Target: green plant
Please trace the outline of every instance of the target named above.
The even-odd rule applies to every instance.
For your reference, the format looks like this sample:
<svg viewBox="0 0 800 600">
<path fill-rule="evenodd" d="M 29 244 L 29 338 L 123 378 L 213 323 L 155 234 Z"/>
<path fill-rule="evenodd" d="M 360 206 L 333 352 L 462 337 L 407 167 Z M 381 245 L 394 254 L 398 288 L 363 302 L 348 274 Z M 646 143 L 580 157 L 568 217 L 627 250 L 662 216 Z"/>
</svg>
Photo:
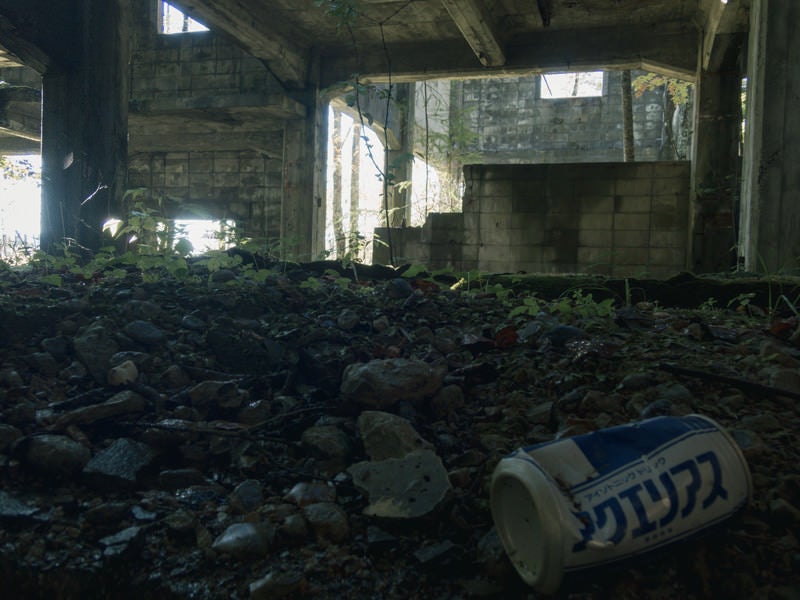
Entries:
<svg viewBox="0 0 800 600">
<path fill-rule="evenodd" d="M 714 297 L 709 297 L 698 306 L 698 310 L 703 311 L 713 312 L 713 311 L 717 310 L 717 301 Z"/>
<path fill-rule="evenodd" d="M 581 289 L 576 289 L 570 292 L 566 292 L 555 301 L 550 307 L 551 312 L 557 313 L 563 318 L 570 320 L 580 319 L 585 320 L 600 318 L 611 318 L 615 313 L 614 304 L 614 300 L 610 297 L 599 302 L 595 301 L 592 293 L 586 293 Z"/>
<path fill-rule="evenodd" d="M 508 316 L 511 318 L 522 316 L 534 317 L 542 310 L 542 302 L 537 298 L 535 293 L 522 299 L 522 304 L 511 309 Z"/>
</svg>

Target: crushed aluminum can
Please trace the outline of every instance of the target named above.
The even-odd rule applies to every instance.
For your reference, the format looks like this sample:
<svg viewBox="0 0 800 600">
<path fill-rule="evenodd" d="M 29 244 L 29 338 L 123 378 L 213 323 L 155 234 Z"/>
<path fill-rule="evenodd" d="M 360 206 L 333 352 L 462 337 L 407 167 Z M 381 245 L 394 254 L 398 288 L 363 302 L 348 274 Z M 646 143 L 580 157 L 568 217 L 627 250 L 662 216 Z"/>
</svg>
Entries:
<svg viewBox="0 0 800 600">
<path fill-rule="evenodd" d="M 520 449 L 499 462 L 493 474 L 490 494 L 493 521 L 508 556 L 523 580 L 541 593 L 556 592 L 565 573 L 606 564 L 648 551 L 691 535 L 732 515 L 749 501 L 752 491 L 751 476 L 742 452 L 731 436 L 712 420 L 699 414 L 682 417 L 660 417 Z"/>
</svg>

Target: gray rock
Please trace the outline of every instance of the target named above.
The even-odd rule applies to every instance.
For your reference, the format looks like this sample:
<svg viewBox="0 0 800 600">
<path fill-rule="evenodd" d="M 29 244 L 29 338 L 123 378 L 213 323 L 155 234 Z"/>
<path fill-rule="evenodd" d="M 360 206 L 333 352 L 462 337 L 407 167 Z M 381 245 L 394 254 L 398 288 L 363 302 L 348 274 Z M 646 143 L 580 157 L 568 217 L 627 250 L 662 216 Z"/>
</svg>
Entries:
<svg viewBox="0 0 800 600">
<path fill-rule="evenodd" d="M 301 436 L 301 441 L 303 445 L 313 456 L 325 459 L 332 458 L 346 460 L 352 454 L 352 443 L 349 437 L 342 430 L 335 426 L 331 425 L 320 425 L 310 427 L 303 432 Z"/>
<path fill-rule="evenodd" d="M 742 418 L 741 423 L 742 427 L 758 432 L 772 432 L 784 429 L 784 426 L 778 418 L 771 414 L 765 413 L 755 415 L 750 415 Z"/>
<path fill-rule="evenodd" d="M 357 312 L 350 309 L 343 309 L 337 317 L 337 326 L 342 329 L 347 330 L 353 330 L 360 322 L 360 318 Z"/>
<path fill-rule="evenodd" d="M 340 390 L 343 397 L 362 405 L 379 409 L 387 408 L 401 401 L 418 402 L 429 396 L 434 395 L 442 386 L 441 374 L 424 361 L 409 359 L 384 359 L 349 365 L 344 372 Z"/>
<path fill-rule="evenodd" d="M 0 453 L 4 452 L 9 446 L 23 435 L 19 429 L 9 424 L 0 423 Z"/>
<path fill-rule="evenodd" d="M 398 299 L 405 299 L 415 292 L 414 290 L 408 281 L 403 278 L 395 278 L 388 281 L 385 286 L 385 292 L 388 297 Z"/>
<path fill-rule="evenodd" d="M 162 344 L 165 339 L 164 333 L 157 327 L 148 321 L 140 320 L 135 320 L 128 323 L 124 326 L 123 331 L 126 335 L 136 342 L 149 346 L 154 346 Z"/>
<path fill-rule="evenodd" d="M 39 509 L 28 505 L 0 489 L 0 520 L 10 520 L 25 519 L 37 513 Z"/>
<path fill-rule="evenodd" d="M 201 410 L 214 407 L 223 408 L 238 408 L 248 399 L 248 395 L 246 391 L 239 389 L 235 381 L 220 381 L 208 380 L 199 383 L 188 390 L 189 397 L 193 406 Z"/>
<path fill-rule="evenodd" d="M 145 532 L 144 528 L 137 526 L 131 526 L 117 533 L 100 539 L 99 543 L 105 547 L 103 554 L 105 558 L 112 558 L 133 555 L 139 551 L 143 545 L 145 537 Z"/>
<path fill-rule="evenodd" d="M 158 476 L 159 487 L 163 489 L 173 491 L 190 487 L 194 485 L 202 485 L 207 483 L 207 479 L 198 469 L 192 468 L 184 468 L 180 469 L 170 469 L 161 471 Z"/>
<path fill-rule="evenodd" d="M 198 332 L 203 332 L 207 327 L 206 322 L 199 318 L 195 316 L 191 315 L 187 315 L 182 318 L 181 323 L 181 327 L 188 330 Z"/>
<path fill-rule="evenodd" d="M 349 538 L 350 533 L 350 529 L 347 515 L 343 509 L 336 504 L 331 502 L 320 502 L 322 503 L 309 504 L 303 508 L 303 514 L 310 528 L 318 539 L 334 542 L 342 542 Z"/>
<path fill-rule="evenodd" d="M 48 352 L 36 352 L 26 356 L 26 361 L 32 369 L 45 376 L 50 377 L 55 377 L 58 373 L 60 369 L 59 365 L 55 358 Z"/>
<path fill-rule="evenodd" d="M 260 481 L 253 479 L 247 479 L 236 486 L 228 497 L 228 504 L 234 511 L 243 514 L 249 513 L 259 508 L 264 502 L 263 486 Z"/>
<path fill-rule="evenodd" d="M 358 427 L 367 454 L 373 462 L 390 458 L 400 458 L 413 451 L 426 449 L 433 450 L 433 445 L 421 438 L 408 420 L 393 414 L 379 411 L 365 411 L 358 417 Z"/>
<path fill-rule="evenodd" d="M 219 536 L 215 540 L 211 546 L 214 550 L 240 558 L 257 557 L 264 557 L 268 552 L 275 533 L 265 524 L 245 522 L 231 525 Z"/>
<path fill-rule="evenodd" d="M 131 487 L 136 484 L 139 473 L 154 460 L 156 453 L 147 445 L 137 441 L 125 438 L 119 438 L 112 445 L 95 455 L 84 468 L 83 473 L 92 481 L 104 486 L 116 486 Z"/>
<path fill-rule="evenodd" d="M 373 462 L 360 462 L 347 469 L 353 478 L 353 483 L 367 495 L 370 504 L 363 510 L 366 515 L 391 519 L 412 519 L 426 516 L 435 510 L 449 495 L 452 489 L 447 473 L 439 457 L 430 450 L 414 451 L 402 458 Z"/>
<path fill-rule="evenodd" d="M 53 429 L 62 430 L 71 425 L 83 425 L 95 423 L 99 421 L 125 415 L 137 414 L 143 412 L 148 406 L 148 401 L 142 396 L 129 390 L 125 390 L 116 394 L 103 403 L 79 408 L 61 415 L 53 425 Z"/>
<path fill-rule="evenodd" d="M 127 360 L 110 369 L 107 376 L 109 385 L 115 387 L 125 385 L 136 380 L 138 376 L 138 369 L 135 363 L 131 360 Z"/>
<path fill-rule="evenodd" d="M 118 345 L 113 336 L 115 330 L 112 325 L 102 321 L 97 321 L 80 330 L 73 340 L 73 347 L 78 358 L 97 382 L 104 386 L 106 382 L 106 376 L 110 363 L 110 359 L 119 349 Z"/>
<path fill-rule="evenodd" d="M 41 346 L 43 350 L 51 355 L 58 361 L 63 361 L 67 359 L 71 345 L 68 337 L 62 335 L 43 339 L 41 343 Z"/>
<path fill-rule="evenodd" d="M 431 411 L 436 418 L 445 418 L 456 413 L 460 409 L 464 407 L 464 394 L 462 389 L 457 385 L 451 384 L 443 387 L 432 399 L 430 403 Z"/>
<path fill-rule="evenodd" d="M 32 436 L 23 440 L 18 446 L 22 453 L 22 457 L 26 464 L 39 471 L 53 475 L 61 475 L 66 476 L 84 467 L 89 461 L 91 457 L 90 450 L 67 436 L 46 434 L 38 436 Z"/>
<path fill-rule="evenodd" d="M 299 597 L 302 589 L 307 585 L 305 577 L 301 571 L 293 570 L 285 572 L 270 572 L 265 577 L 253 582 L 249 586 L 250 598 L 253 600 L 269 600 L 277 598 Z"/>
<path fill-rule="evenodd" d="M 284 500 L 291 502 L 301 507 L 311 504 L 323 502 L 334 502 L 336 499 L 336 489 L 331 485 L 319 482 L 301 482 L 294 485 L 292 489 L 284 496 Z"/>
</svg>

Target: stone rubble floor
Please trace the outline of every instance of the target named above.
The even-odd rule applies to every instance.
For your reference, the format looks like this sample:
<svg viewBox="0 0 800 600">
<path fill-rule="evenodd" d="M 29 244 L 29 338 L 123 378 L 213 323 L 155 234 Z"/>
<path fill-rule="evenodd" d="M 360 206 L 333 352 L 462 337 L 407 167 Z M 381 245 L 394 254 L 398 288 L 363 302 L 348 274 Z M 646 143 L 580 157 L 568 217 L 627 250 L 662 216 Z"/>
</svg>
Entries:
<svg viewBox="0 0 800 600">
<path fill-rule="evenodd" d="M 87 278 L 64 273 L 60 285 L 27 271 L 0 270 L 0 578 L 6 598 L 545 598 L 523 583 L 510 564 L 494 530 L 489 509 L 489 481 L 497 461 L 517 448 L 660 415 L 704 414 L 722 424 L 740 445 L 752 472 L 754 491 L 751 504 L 707 533 L 613 565 L 569 575 L 554 598 L 591 599 L 800 598 L 800 482 L 799 465 L 800 330 L 789 300 L 771 310 L 743 294 L 728 306 L 697 298 L 696 309 L 661 306 L 656 298 L 637 302 L 601 288 L 567 287 L 548 299 L 516 286 L 378 271 L 378 277 L 353 279 L 351 270 L 290 265 L 259 270 L 198 261 L 183 281 L 166 276 L 146 284 L 135 269 Z"/>
</svg>

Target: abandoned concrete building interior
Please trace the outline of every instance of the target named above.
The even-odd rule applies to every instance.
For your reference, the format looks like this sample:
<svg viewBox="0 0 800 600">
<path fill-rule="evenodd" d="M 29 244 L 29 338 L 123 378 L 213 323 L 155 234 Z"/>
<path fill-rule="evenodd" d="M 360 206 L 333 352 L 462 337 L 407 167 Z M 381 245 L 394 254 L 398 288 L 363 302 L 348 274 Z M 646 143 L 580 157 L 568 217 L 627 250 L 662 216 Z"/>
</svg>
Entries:
<svg viewBox="0 0 800 600">
<path fill-rule="evenodd" d="M 729 0 L 630 1 L 519 2 L 366 1 L 355 3 L 232 2 L 128 0 L 102 4 L 87 2 L 0 2 L 1 156 L 40 152 L 43 159 L 41 243 L 45 249 L 68 239 L 90 249 L 102 244 L 103 223 L 124 217 L 133 202 L 145 200 L 169 218 L 206 218 L 232 225 L 239 239 L 254 240 L 264 252 L 299 261 L 356 253 L 376 235 L 373 262 L 418 263 L 461 270 L 592 273 L 665 277 L 680 271 L 724 272 L 734 268 L 774 272 L 797 267 L 798 176 L 793 169 L 798 134 L 792 105 L 798 60 L 790 25 L 798 21 L 793 2 Z M 636 94 L 621 93 L 632 75 Z M 568 92 L 552 91 L 566 75 Z M 633 142 L 625 152 L 626 120 Z M 349 140 L 368 138 L 361 150 Z"/>
<path fill-rule="evenodd" d="M 800 0 L 0 0 L 0 598 L 237 600 L 294 599 L 798 600 L 800 596 L 800 123 Z"/>
</svg>

